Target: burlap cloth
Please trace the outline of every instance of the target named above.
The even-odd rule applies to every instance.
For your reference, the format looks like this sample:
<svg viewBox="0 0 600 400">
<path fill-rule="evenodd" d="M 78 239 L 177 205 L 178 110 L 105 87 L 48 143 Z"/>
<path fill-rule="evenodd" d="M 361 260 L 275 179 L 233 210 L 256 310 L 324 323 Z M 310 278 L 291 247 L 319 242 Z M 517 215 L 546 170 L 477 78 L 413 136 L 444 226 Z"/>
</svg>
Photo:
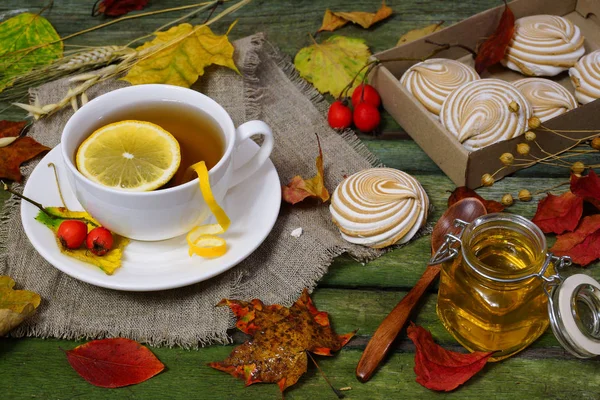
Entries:
<svg viewBox="0 0 600 400">
<path fill-rule="evenodd" d="M 205 282 L 182 288 L 158 292 L 124 292 L 96 287 L 76 280 L 59 271 L 42 258 L 29 242 L 22 227 L 18 200 L 13 196 L 5 204 L 0 231 L 0 275 L 10 275 L 20 288 L 36 291 L 43 299 L 36 315 L 12 332 L 13 336 L 53 337 L 71 339 L 123 336 L 154 345 L 195 347 L 213 342 L 228 342 L 226 331 L 234 322 L 228 309 L 214 306 L 222 298 L 261 299 L 266 303 L 291 304 L 305 287 L 312 289 L 324 274 L 335 256 L 345 252 L 360 260 L 373 259 L 382 252 L 344 242 L 331 221 L 327 205 L 295 206 L 283 205 L 274 228 L 264 243 L 247 259 L 227 272 Z M 215 99 L 229 112 L 236 126 L 251 119 L 261 119 L 271 126 L 275 136 L 275 147 L 271 157 L 282 183 L 287 183 L 295 175 L 314 176 L 317 151 L 315 133 L 319 134 L 325 161 L 326 186 L 332 191 L 345 175 L 373 166 L 377 161 L 350 131 L 341 134 L 330 129 L 324 117 L 327 104 L 310 85 L 298 77 L 291 62 L 277 52 L 261 33 L 234 42 L 236 61 L 242 76 L 223 68 L 216 68 L 207 73 L 194 88 Z M 53 147 L 58 145 L 63 126 L 74 111 L 66 109 L 52 117 L 36 122 L 30 134 L 43 144 Z M 44 85 L 31 92 L 44 104 L 55 103 L 66 93 L 67 83 L 63 80 Z M 89 91 L 88 97 L 92 98 L 128 84 L 122 81 L 108 81 Z M 300 238 L 290 237 L 290 231 L 301 226 L 304 232 Z M 28 177 L 39 160 L 23 168 L 24 175 Z"/>
</svg>

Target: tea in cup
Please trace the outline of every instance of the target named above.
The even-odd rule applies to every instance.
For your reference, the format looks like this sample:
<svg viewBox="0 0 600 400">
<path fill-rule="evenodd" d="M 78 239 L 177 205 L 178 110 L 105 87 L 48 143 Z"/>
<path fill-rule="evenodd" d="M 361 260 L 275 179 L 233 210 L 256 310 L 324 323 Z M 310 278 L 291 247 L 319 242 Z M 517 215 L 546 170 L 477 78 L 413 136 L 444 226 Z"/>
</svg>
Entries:
<svg viewBox="0 0 600 400">
<path fill-rule="evenodd" d="M 209 216 L 210 212 L 200 192 L 197 178 L 186 182 L 186 170 L 196 162 L 204 161 L 209 169 L 209 177 L 212 190 L 217 202 L 222 202 L 228 189 L 245 180 L 257 171 L 267 160 L 273 148 L 273 137 L 270 129 L 263 121 L 250 121 L 235 129 L 232 120 L 225 110 L 212 99 L 196 91 L 169 85 L 139 85 L 116 90 L 98 97 L 80 108 L 68 121 L 62 133 L 61 149 L 69 181 L 76 197 L 87 212 L 109 229 L 123 236 L 139 240 L 163 240 L 186 233 Z M 181 158 L 179 166 L 172 179 L 158 190 L 143 192 L 127 191 L 103 185 L 83 175 L 77 168 L 75 158 L 82 143 L 95 131 L 110 124 L 129 120 L 145 121 L 158 126 L 171 134 L 178 141 Z M 239 144 L 257 134 L 264 135 L 264 140 L 259 150 L 248 162 L 237 168 L 233 168 L 234 153 Z M 110 172 L 111 165 L 106 165 L 106 171 Z"/>
</svg>

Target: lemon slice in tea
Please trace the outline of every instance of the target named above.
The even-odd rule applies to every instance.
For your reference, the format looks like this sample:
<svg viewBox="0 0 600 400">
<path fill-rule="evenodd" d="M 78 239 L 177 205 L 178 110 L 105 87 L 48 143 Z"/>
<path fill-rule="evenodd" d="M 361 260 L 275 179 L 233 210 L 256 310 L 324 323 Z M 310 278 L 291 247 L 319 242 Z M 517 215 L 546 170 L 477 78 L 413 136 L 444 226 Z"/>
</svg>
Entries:
<svg viewBox="0 0 600 400">
<path fill-rule="evenodd" d="M 148 122 L 132 120 L 126 120 L 107 125 L 97 130 L 80 145 L 76 155 L 76 164 L 79 171 L 92 181 L 111 188 L 128 191 L 150 191 L 158 188 L 167 183 L 174 175 L 179 167 L 181 159 L 179 144 L 173 136 L 158 125 Z"/>
</svg>

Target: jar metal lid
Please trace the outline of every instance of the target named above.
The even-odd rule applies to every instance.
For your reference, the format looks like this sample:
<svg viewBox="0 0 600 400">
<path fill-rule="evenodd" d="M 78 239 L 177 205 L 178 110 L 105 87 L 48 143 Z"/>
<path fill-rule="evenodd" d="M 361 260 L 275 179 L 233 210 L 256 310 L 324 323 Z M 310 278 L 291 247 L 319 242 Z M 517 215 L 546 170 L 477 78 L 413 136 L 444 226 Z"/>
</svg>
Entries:
<svg viewBox="0 0 600 400">
<path fill-rule="evenodd" d="M 590 276 L 582 274 L 576 274 L 567 278 L 553 289 L 548 306 L 552 330 L 562 346 L 578 358 L 589 358 L 600 354 L 600 284 Z"/>
</svg>

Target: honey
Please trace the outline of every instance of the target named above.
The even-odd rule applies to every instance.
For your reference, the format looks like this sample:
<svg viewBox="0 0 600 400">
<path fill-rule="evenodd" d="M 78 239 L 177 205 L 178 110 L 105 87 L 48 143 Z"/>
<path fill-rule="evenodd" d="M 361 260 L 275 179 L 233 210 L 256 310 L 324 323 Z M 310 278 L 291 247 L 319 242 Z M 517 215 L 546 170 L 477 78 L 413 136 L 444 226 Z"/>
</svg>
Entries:
<svg viewBox="0 0 600 400">
<path fill-rule="evenodd" d="M 533 275 L 541 270 L 546 260 L 546 243 L 543 234 L 529 221 L 521 217 L 503 214 L 494 214 L 480 218 L 480 223 L 468 226 L 462 236 L 462 246 L 458 258 L 442 264 L 438 298 L 437 313 L 445 327 L 463 346 L 472 351 L 496 351 L 489 361 L 497 361 L 517 353 L 533 342 L 547 329 L 549 322 L 547 305 L 548 299 L 541 279 Z M 552 274 L 552 268 L 547 268 L 546 274 Z"/>
</svg>

